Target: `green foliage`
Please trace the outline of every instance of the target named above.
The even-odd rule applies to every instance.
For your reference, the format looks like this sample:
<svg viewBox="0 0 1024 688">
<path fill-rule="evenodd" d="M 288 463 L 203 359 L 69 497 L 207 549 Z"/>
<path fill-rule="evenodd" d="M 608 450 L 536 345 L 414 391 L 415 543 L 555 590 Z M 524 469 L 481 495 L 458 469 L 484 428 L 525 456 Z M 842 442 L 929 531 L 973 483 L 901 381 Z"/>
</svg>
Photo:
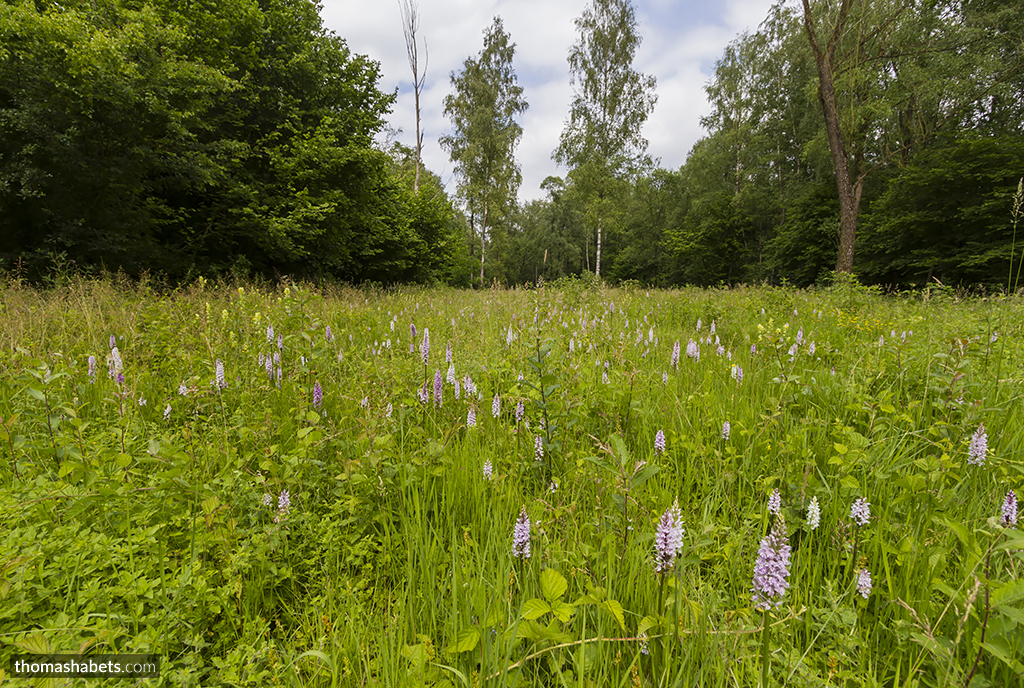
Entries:
<svg viewBox="0 0 1024 688">
<path fill-rule="evenodd" d="M 762 673 L 795 686 L 1020 684 L 1022 537 L 1002 521 L 1000 507 L 1009 489 L 1024 493 L 1022 388 L 1012 373 L 1024 363 L 1022 304 L 1014 297 L 958 301 L 935 294 L 887 297 L 840 274 L 830 288 L 807 292 L 778 288 L 658 291 L 577 278 L 529 290 L 336 289 L 325 295 L 303 285 L 214 287 L 204 279 L 164 296 L 143 285 L 69 278 L 59 288 L 37 293 L 12 280 L 0 289 L 0 555 L 0 671 L 21 651 L 155 652 L 162 656 L 161 685 L 443 686 L 464 685 L 753 685 Z M 750 590 L 755 556 L 769 521 L 764 500 L 778 488 L 791 556 L 788 592 L 768 615 L 754 610 Z M 672 569 L 656 571 L 654 553 L 659 518 L 676 499 L 685 531 Z M 512 555 L 511 532 L 524 509 L 530 519 L 530 557 Z M 971 463 L 971 440 L 983 424 L 989 441 L 980 463 Z M 868 524 L 851 521 L 851 504 L 861 496 L 872 504 Z M 700 347 L 700 357 L 671 356 L 676 340 Z M 855 576 L 864 567 L 874 587 L 862 597 Z M 820 505 L 820 525 L 806 517 L 812 498 Z"/>
<path fill-rule="evenodd" d="M 873 203 L 863 229 L 863 275 L 870 281 L 904 285 L 929 283 L 935 278 L 946 284 L 982 284 L 996 288 L 1005 286 L 1012 271 L 1010 250 L 1013 242 L 1012 197 L 1024 169 L 1024 142 L 1018 137 L 967 138 L 932 147 L 920 153 L 891 179 L 881 197 Z"/>
<path fill-rule="evenodd" d="M 514 152 L 522 135 L 522 128 L 514 119 L 525 112 L 528 107 L 512 66 L 515 48 L 510 42 L 500 17 L 496 17 L 484 36 L 484 46 L 477 59 L 467 59 L 461 72 L 450 76 L 454 93 L 445 98 L 445 113 L 453 122 L 454 132 L 440 138 L 441 145 L 448 150 L 460 176 L 459 195 L 464 201 L 468 215 L 481 243 L 480 282 L 483 286 L 486 244 L 506 223 L 521 181 L 521 172 L 514 158 Z"/>
<path fill-rule="evenodd" d="M 3 212 L 0 258 L 8 268 L 18 261 L 34 278 L 48 271 L 52 252 L 63 253 L 84 270 L 121 269 L 132 275 L 154 271 L 176 280 L 191 274 L 231 271 L 392 282 L 442 277 L 452 249 L 434 237 L 449 210 L 421 206 L 389 172 L 387 157 L 371 145 L 394 98 L 377 90 L 378 64 L 350 53 L 343 40 L 323 28 L 316 5 L 306 0 L 238 1 L 226 5 L 181 7 L 173 0 L 141 6 L 116 1 L 99 6 L 3 3 L 0 13 L 0 172 Z M 423 255 L 437 256 L 438 265 L 424 265 Z"/>
</svg>

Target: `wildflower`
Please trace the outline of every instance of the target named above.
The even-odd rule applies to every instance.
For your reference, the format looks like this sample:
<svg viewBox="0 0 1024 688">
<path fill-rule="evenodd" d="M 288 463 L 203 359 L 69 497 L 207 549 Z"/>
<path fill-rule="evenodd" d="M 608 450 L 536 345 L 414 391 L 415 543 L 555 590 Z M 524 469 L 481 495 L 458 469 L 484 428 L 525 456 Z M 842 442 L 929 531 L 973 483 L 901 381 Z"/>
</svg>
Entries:
<svg viewBox="0 0 1024 688">
<path fill-rule="evenodd" d="M 109 345 L 111 349 L 115 349 L 116 347 L 116 338 L 114 334 L 111 334 L 109 340 Z"/>
<path fill-rule="evenodd" d="M 813 356 L 815 355 L 816 349 L 816 345 L 814 341 L 813 341 L 809 343 L 808 351 L 808 355 Z"/>
<path fill-rule="evenodd" d="M 736 364 L 731 367 L 731 377 L 736 380 L 738 384 L 742 384 L 743 374 L 743 368 Z"/>
<path fill-rule="evenodd" d="M 474 406 L 470 406 L 467 413 L 467 427 L 471 428 L 476 426 L 476 414 Z"/>
<path fill-rule="evenodd" d="M 791 359 L 795 357 L 797 355 L 798 351 L 798 344 L 794 343 L 790 348 L 788 351 L 788 354 Z"/>
<path fill-rule="evenodd" d="M 682 549 L 682 539 L 684 531 L 682 526 L 683 522 L 678 504 L 678 499 L 666 510 L 659 521 L 656 531 L 655 540 L 655 572 L 663 573 L 672 569 L 674 565 L 676 557 Z"/>
<path fill-rule="evenodd" d="M 500 398 L 498 394 L 495 394 L 492 403 L 492 415 L 495 419 L 499 418 L 500 414 Z"/>
<path fill-rule="evenodd" d="M 446 344 L 446 363 L 451 364 L 452 362 L 452 350 L 451 345 L 449 340 Z"/>
<path fill-rule="evenodd" d="M 188 390 L 187 386 L 185 382 L 183 382 L 179 385 L 178 392 L 180 396 L 187 396 Z"/>
<path fill-rule="evenodd" d="M 326 339 L 329 343 L 334 341 L 332 340 L 334 339 L 333 334 L 330 325 L 328 325 L 327 324 L 325 333 Z"/>
<path fill-rule="evenodd" d="M 695 361 L 699 361 L 700 354 L 698 345 L 691 339 L 690 339 L 687 346 L 686 353 L 689 358 L 693 358 Z"/>
<path fill-rule="evenodd" d="M 731 429 L 730 422 L 727 420 L 723 422 L 721 433 L 722 440 L 729 440 Z"/>
<path fill-rule="evenodd" d="M 123 382 L 123 363 L 118 348 L 113 346 L 107 359 L 108 365 L 108 373 L 109 377 L 117 379 L 119 382 Z"/>
<path fill-rule="evenodd" d="M 266 332 L 266 340 L 268 344 L 273 343 L 274 339 L 274 330 L 272 325 L 268 324 Z"/>
<path fill-rule="evenodd" d="M 386 409 L 385 417 L 387 418 L 391 418 L 393 411 L 393 403 L 389 402 Z"/>
<path fill-rule="evenodd" d="M 981 424 L 974 434 L 970 443 L 969 450 L 968 464 L 979 465 L 984 464 L 987 451 L 987 434 L 984 429 L 984 424 Z"/>
<path fill-rule="evenodd" d="M 604 370 L 602 376 L 602 381 L 605 385 L 609 384 L 609 380 L 607 370 Z"/>
<path fill-rule="evenodd" d="M 145 406 L 146 406 L 147 402 L 145 398 L 141 396 L 140 396 L 138 400 L 138 404 L 140 407 Z"/>
<path fill-rule="evenodd" d="M 429 329 L 425 328 L 421 342 L 420 351 L 424 366 L 427 365 L 430 349 L 430 344 Z"/>
<path fill-rule="evenodd" d="M 263 506 L 268 507 L 272 505 L 273 501 L 273 495 L 269 493 L 265 493 L 262 502 Z"/>
<path fill-rule="evenodd" d="M 698 332 L 700 331 L 702 326 L 702 322 L 700 318 L 698 318 L 696 325 L 696 329 Z"/>
<path fill-rule="evenodd" d="M 410 323 L 410 327 L 411 337 L 413 339 L 415 339 L 417 332 L 414 323 Z"/>
<path fill-rule="evenodd" d="M 544 456 L 543 440 L 541 436 L 537 435 L 539 436 L 535 436 L 535 459 L 538 463 L 543 460 Z"/>
<path fill-rule="evenodd" d="M 443 380 L 439 369 L 435 371 L 433 388 L 434 400 L 435 406 L 439 407 L 442 405 L 443 397 Z M 426 329 L 423 341 L 427 341 Z"/>
<path fill-rule="evenodd" d="M 716 333 L 716 323 L 714 320 L 711 324 L 710 329 L 710 334 L 713 335 Z"/>
<path fill-rule="evenodd" d="M 217 358 L 215 365 L 216 386 L 224 390 L 227 386 L 225 377 L 224 368 L 221 360 Z"/>
<path fill-rule="evenodd" d="M 664 453 L 666 448 L 666 444 L 665 435 L 663 430 L 659 429 L 656 434 L 654 444 L 655 453 L 660 455 Z"/>
<path fill-rule="evenodd" d="M 277 344 L 279 351 L 284 349 L 283 348 L 283 335 L 278 333 L 277 338 Z"/>
<path fill-rule="evenodd" d="M 513 329 L 511 325 L 510 325 L 507 331 L 506 338 L 506 345 L 510 346 L 514 342 L 516 337 Z"/>
<path fill-rule="evenodd" d="M 764 611 L 781 605 L 781 598 L 789 587 L 788 583 L 791 548 L 785 536 L 781 518 L 769 535 L 761 540 L 752 580 L 752 600 L 756 609 Z"/>
<path fill-rule="evenodd" d="M 483 464 L 482 473 L 485 480 L 493 480 L 493 469 L 492 464 L 490 459 L 488 457 Z"/>
<path fill-rule="evenodd" d="M 96 361 L 95 356 L 89 355 L 87 364 L 88 370 L 88 375 L 90 379 L 90 384 L 95 383 L 96 367 Z"/>
<path fill-rule="evenodd" d="M 865 526 L 870 520 L 870 504 L 862 497 L 857 499 L 851 507 L 850 518 L 858 523 L 858 525 Z"/>
<path fill-rule="evenodd" d="M 1005 527 L 1015 527 L 1017 524 L 1018 513 L 1017 504 L 1017 499 L 1014 490 L 1010 489 L 1007 493 L 1001 509 L 1002 525 Z"/>
<path fill-rule="evenodd" d="M 514 527 L 513 538 L 512 553 L 514 557 L 525 559 L 530 558 L 530 522 L 524 505 Z"/>
<path fill-rule="evenodd" d="M 751 346 L 750 351 L 751 355 L 756 355 L 757 351 L 756 346 L 756 344 L 751 344 Z"/>
<path fill-rule="evenodd" d="M 516 407 L 515 416 L 516 422 L 520 423 L 523 419 L 525 411 L 524 402 L 521 400 L 519 400 Z"/>
<path fill-rule="evenodd" d="M 778 488 L 775 488 L 769 498 L 767 508 L 770 514 L 779 515 L 781 511 L 781 497 Z"/>
<path fill-rule="evenodd" d="M 172 410 L 170 404 L 168 403 L 165 408 L 163 413 L 163 417 L 164 421 L 165 421 L 169 420 L 171 413 Z"/>
<path fill-rule="evenodd" d="M 461 397 L 461 383 L 457 379 L 453 382 L 454 390 L 454 395 L 456 400 L 459 400 Z"/>
<path fill-rule="evenodd" d="M 427 381 L 424 381 L 423 385 L 418 391 L 418 398 L 422 404 L 427 404 L 430 399 L 430 395 Z"/>
<path fill-rule="evenodd" d="M 798 329 L 795 341 L 797 345 L 802 345 L 804 340 L 804 333 L 802 327 Z"/>
<path fill-rule="evenodd" d="M 477 390 L 474 383 L 468 373 L 463 380 L 463 387 L 467 395 L 477 395 Z"/>
<path fill-rule="evenodd" d="M 679 340 L 675 340 L 670 363 L 673 368 L 678 368 L 679 361 L 681 349 Z"/>
<path fill-rule="evenodd" d="M 816 530 L 820 524 L 820 508 L 817 497 L 813 497 L 807 508 L 807 525 L 812 530 Z"/>
<path fill-rule="evenodd" d="M 321 408 L 323 399 L 323 393 L 321 385 L 319 381 L 320 380 L 316 380 L 314 385 L 313 392 L 313 405 L 314 409 L 318 410 Z"/>
<path fill-rule="evenodd" d="M 872 581 L 870 572 L 865 567 L 859 570 L 857 577 L 857 592 L 865 599 L 867 599 L 872 589 Z"/>
<path fill-rule="evenodd" d="M 274 518 L 274 523 L 279 522 L 286 517 L 290 507 L 290 496 L 288 490 L 282 490 L 278 498 L 278 504 L 277 513 Z"/>
</svg>

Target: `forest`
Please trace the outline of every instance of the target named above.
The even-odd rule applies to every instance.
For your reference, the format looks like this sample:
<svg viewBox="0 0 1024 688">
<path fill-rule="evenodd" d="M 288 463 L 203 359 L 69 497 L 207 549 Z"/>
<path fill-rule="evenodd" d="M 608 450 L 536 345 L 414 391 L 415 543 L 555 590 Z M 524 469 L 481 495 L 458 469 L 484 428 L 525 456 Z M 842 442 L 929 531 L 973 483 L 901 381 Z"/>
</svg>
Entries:
<svg viewBox="0 0 1024 688">
<path fill-rule="evenodd" d="M 277 277 L 378 284 L 512 285 L 592 275 L 613 283 L 631 281 L 659 287 L 751 283 L 807 285 L 829 281 L 833 271 L 852 272 L 861 282 L 899 289 L 935 283 L 1015 290 L 1024 254 L 1017 236 L 1024 165 L 1024 13 L 1019 0 L 810 0 L 775 4 L 756 32 L 739 35 L 725 49 L 705 90 L 712 110 L 701 122 L 707 132 L 679 169 L 664 169 L 649 155 L 641 127 L 658 100 L 656 81 L 631 66 L 641 36 L 629 0 L 594 0 L 577 20 L 578 42 L 569 48 L 568 73 L 576 94 L 554 157 L 567 173 L 544 181 L 545 200 L 517 202 L 521 176 L 515 156 L 528 95 L 515 81 L 515 42 L 496 17 L 477 55 L 468 57 L 444 103 L 453 131 L 441 139 L 458 173 L 457 188 L 446 190 L 436 173 L 421 168 L 418 151 L 386 139 L 386 118 L 399 94 L 381 92 L 379 62 L 351 52 L 344 39 L 324 27 L 317 4 L 308 0 L 233 0 L 217 4 L 189 0 L 19 1 L 0 1 L 0 270 L 36 281 L 68 268 L 85 275 L 119 271 L 178 283 L 202 276 Z"/>
</svg>

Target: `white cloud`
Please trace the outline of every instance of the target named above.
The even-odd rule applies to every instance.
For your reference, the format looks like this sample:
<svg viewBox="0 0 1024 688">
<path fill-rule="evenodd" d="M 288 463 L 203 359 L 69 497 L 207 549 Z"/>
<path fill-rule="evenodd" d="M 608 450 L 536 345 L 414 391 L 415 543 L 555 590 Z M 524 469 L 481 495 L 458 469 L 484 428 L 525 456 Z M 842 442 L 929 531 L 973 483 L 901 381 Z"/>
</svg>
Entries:
<svg viewBox="0 0 1024 688">
<path fill-rule="evenodd" d="M 420 101 L 424 132 L 424 164 L 455 189 L 451 162 L 436 140 L 451 127 L 443 113 L 443 99 L 450 91 L 449 75 L 482 49 L 483 33 L 497 14 L 516 45 L 515 68 L 530 107 L 522 121 L 524 134 L 516 155 L 524 176 L 519 198 L 524 201 L 544 197 L 539 187 L 545 176 L 566 174 L 550 159 L 566 119 L 572 94 L 568 79 L 567 54 L 576 37 L 574 21 L 587 4 L 585 0 L 420 0 L 420 34 L 427 44 L 427 82 Z M 671 170 L 680 167 L 693 144 L 704 134 L 698 120 L 709 111 L 703 88 L 726 44 L 743 30 L 755 31 L 770 7 L 771 0 L 727 0 L 718 4 L 697 0 L 645 0 L 635 3 L 642 42 L 634 68 L 657 77 L 658 104 L 644 127 L 650 154 Z M 400 89 L 390 120 L 391 127 L 403 129 L 402 141 L 411 145 L 415 138 L 415 111 L 398 0 L 324 0 L 322 14 L 326 27 L 346 39 L 351 49 L 382 63 L 381 89 L 387 92 Z"/>
</svg>

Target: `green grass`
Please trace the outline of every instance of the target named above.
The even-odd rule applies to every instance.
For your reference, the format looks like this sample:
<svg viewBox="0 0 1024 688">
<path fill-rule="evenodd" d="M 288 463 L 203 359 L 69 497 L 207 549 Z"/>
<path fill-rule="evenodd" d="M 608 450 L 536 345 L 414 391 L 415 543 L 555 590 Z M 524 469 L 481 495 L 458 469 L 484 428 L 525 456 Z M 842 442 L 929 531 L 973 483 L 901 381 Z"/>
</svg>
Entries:
<svg viewBox="0 0 1024 688">
<path fill-rule="evenodd" d="M 806 292 L 772 288 L 662 291 L 587 288 L 579 283 L 537 290 L 483 291 L 215 287 L 203 282 L 167 295 L 113 281 L 73 281 L 41 293 L 10 282 L 0 289 L 0 672 L 22 651 L 160 653 L 164 685 L 445 686 L 758 686 L 766 639 L 770 686 L 1010 686 L 1024 681 L 1023 535 L 1000 524 L 1000 506 L 1009 488 L 1024 496 L 1024 304 L 1018 298 L 959 300 L 947 293 L 887 298 L 853 286 Z M 750 601 L 754 561 L 771 523 L 765 504 L 777 487 L 791 555 L 790 588 L 779 607 L 764 615 Z M 654 534 L 660 516 L 677 498 L 685 524 L 684 547 L 670 573 L 654 572 Z M 531 558 L 512 557 L 512 529 L 524 507 L 531 521 Z M 970 438 L 983 422 L 989 442 L 984 465 L 968 464 Z M 871 523 L 855 527 L 849 509 L 858 496 L 871 503 Z M 123 362 L 123 385 L 107 375 L 112 334 Z M 866 600 L 855 591 L 857 569 L 870 570 L 874 585 Z M 436 371 L 443 377 L 443 402 L 420 403 L 422 388 L 432 393 Z M 806 506 L 816 496 L 822 508 L 819 529 L 806 525 Z M 280 355 L 281 382 L 259 361 Z M 447 381 L 449 343 L 461 394 Z M 699 361 L 685 355 L 690 340 L 702 339 Z M 431 345 L 425 366 L 419 346 L 428 328 Z M 653 450 L 658 429 L 667 437 L 665 454 Z M 226 388 L 215 385 L 216 361 L 224 367 Z M 278 497 L 287 489 L 291 507 L 279 514 Z M 670 364 L 675 341 L 683 349 L 677 368 Z M 324 391 L 320 409 L 312 401 L 317 380 Z M 466 394 L 468 375 L 479 395 Z"/>
</svg>

